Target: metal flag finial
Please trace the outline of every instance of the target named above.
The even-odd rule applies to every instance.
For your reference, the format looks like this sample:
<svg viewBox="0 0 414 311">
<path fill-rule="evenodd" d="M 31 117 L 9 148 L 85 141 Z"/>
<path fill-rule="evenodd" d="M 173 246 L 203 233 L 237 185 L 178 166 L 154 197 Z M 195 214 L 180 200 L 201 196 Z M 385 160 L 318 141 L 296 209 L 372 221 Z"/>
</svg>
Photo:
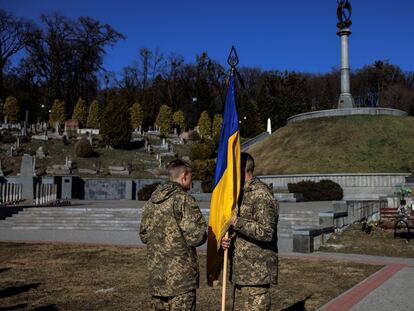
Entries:
<svg viewBox="0 0 414 311">
<path fill-rule="evenodd" d="M 236 51 L 234 45 L 233 45 L 229 54 L 227 62 L 231 67 L 233 72 L 238 63 L 239 63 L 239 59 Z"/>
<path fill-rule="evenodd" d="M 230 76 L 237 76 L 238 79 L 242 87 L 245 88 L 244 82 L 236 67 L 239 63 L 239 59 L 235 48 L 234 45 L 233 45 L 229 54 L 227 62 L 231 67 Z"/>
</svg>

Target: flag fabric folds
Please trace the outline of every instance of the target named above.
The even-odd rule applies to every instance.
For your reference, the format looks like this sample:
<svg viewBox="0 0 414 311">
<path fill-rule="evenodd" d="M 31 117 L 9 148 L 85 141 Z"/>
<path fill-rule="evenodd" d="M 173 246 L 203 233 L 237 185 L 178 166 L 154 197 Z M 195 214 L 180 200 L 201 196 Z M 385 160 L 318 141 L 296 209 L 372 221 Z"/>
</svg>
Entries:
<svg viewBox="0 0 414 311">
<path fill-rule="evenodd" d="M 209 285 L 213 285 L 213 282 L 218 279 L 220 273 L 222 262 L 222 256 L 219 255 L 220 243 L 221 239 L 228 229 L 228 224 L 237 205 L 240 189 L 241 180 L 240 161 L 240 145 L 239 124 L 236 106 L 236 98 L 234 80 L 233 74 L 229 80 L 219 144 L 211 202 L 210 206 L 208 238 L 207 253 L 207 277 Z"/>
</svg>

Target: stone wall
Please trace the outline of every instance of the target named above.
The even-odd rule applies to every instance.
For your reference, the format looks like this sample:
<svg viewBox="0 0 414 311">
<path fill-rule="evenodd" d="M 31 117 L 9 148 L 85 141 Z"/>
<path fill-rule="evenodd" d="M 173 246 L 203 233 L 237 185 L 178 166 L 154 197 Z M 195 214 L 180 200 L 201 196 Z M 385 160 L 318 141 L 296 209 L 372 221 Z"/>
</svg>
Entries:
<svg viewBox="0 0 414 311">
<path fill-rule="evenodd" d="M 261 180 L 269 184 L 272 184 L 274 189 L 287 189 L 288 183 L 296 183 L 305 180 L 313 181 L 317 182 L 324 179 L 332 180 L 340 185 L 344 192 L 344 200 L 377 200 L 381 197 L 389 195 L 394 193 L 397 187 L 404 185 L 406 177 L 411 175 L 407 173 L 389 173 L 355 174 L 347 174 L 318 174 L 276 175 L 258 176 Z"/>
<path fill-rule="evenodd" d="M 104 200 L 137 200 L 137 192 L 146 185 L 156 183 L 161 183 L 166 181 L 166 178 L 151 179 L 138 179 L 114 178 L 109 179 L 103 178 L 81 178 L 77 176 L 66 176 L 67 177 L 71 177 L 71 187 L 70 191 L 64 193 L 71 193 L 71 197 L 67 197 L 67 199 Z M 33 178 L 33 186 L 37 183 L 48 184 L 58 184 L 57 191 L 59 200 L 61 197 L 65 176 L 46 176 Z M 0 177 L 0 183 L 20 183 L 20 178 L 15 176 L 4 178 Z M 198 193 L 202 192 L 201 181 L 194 180 L 190 193 Z"/>
<path fill-rule="evenodd" d="M 388 108 L 349 108 L 347 109 L 337 109 L 323 110 L 304 113 L 292 116 L 293 117 L 288 118 L 287 123 L 301 121 L 309 119 L 329 117 L 345 116 L 356 115 L 383 115 L 400 116 L 402 117 L 408 114 L 404 111 Z"/>
</svg>

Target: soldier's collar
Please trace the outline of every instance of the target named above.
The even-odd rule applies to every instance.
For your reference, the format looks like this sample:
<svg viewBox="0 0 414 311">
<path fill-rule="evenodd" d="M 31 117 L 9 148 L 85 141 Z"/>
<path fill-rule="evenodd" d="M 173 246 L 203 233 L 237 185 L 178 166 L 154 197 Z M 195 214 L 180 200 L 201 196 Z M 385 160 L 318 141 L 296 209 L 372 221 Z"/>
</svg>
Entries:
<svg viewBox="0 0 414 311">
<path fill-rule="evenodd" d="M 254 177 L 253 178 L 249 180 L 244 182 L 244 186 L 243 188 L 244 190 L 251 186 L 256 180 L 258 178 Z"/>
</svg>

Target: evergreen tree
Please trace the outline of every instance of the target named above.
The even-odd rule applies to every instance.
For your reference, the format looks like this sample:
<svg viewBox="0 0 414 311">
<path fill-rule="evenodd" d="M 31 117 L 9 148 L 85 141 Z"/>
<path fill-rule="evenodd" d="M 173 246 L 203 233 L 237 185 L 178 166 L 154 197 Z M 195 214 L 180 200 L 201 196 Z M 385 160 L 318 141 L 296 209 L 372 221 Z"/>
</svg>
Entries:
<svg viewBox="0 0 414 311">
<path fill-rule="evenodd" d="M 92 128 L 98 128 L 101 126 L 100 125 L 102 114 L 101 108 L 98 101 L 97 100 L 93 100 L 90 106 L 89 111 L 87 122 L 87 127 Z"/>
<path fill-rule="evenodd" d="M 130 109 L 130 113 L 131 123 L 132 129 L 137 129 L 142 125 L 144 118 L 144 116 L 143 111 L 141 106 L 137 101 Z"/>
<path fill-rule="evenodd" d="M 174 125 L 178 127 L 180 133 L 181 132 L 185 131 L 186 126 L 184 114 L 180 109 L 173 114 L 173 119 Z"/>
<path fill-rule="evenodd" d="M 222 114 L 215 114 L 213 120 L 212 131 L 212 135 L 215 142 L 218 143 L 220 138 L 221 127 L 222 125 L 223 119 L 221 115 Z"/>
<path fill-rule="evenodd" d="M 202 138 L 207 138 L 211 137 L 211 134 L 212 126 L 210 117 L 207 111 L 203 111 L 200 116 L 198 123 L 199 132 Z"/>
<path fill-rule="evenodd" d="M 6 98 L 6 100 L 3 109 L 4 116 L 7 117 L 7 122 L 10 123 L 16 123 L 19 121 L 20 117 L 19 105 L 17 100 L 14 96 L 10 96 Z"/>
<path fill-rule="evenodd" d="M 85 126 L 87 122 L 88 112 L 87 108 L 86 103 L 80 96 L 75 106 L 72 117 L 72 119 L 75 119 L 79 121 L 80 126 Z"/>
<path fill-rule="evenodd" d="M 55 99 L 52 108 L 49 118 L 49 122 L 50 126 L 54 127 L 56 122 L 59 122 L 61 125 L 66 119 L 65 104 L 64 102 L 57 99 Z"/>
<path fill-rule="evenodd" d="M 4 115 L 3 112 L 4 104 L 2 99 L 0 99 L 0 122 L 4 121 L 3 120 Z"/>
<path fill-rule="evenodd" d="M 113 97 L 105 107 L 103 113 L 101 127 L 101 132 L 103 139 L 106 144 L 111 146 L 115 148 L 122 149 L 127 146 L 130 141 L 131 137 L 130 116 L 129 110 L 127 102 L 123 101 L 116 97 Z"/>
<path fill-rule="evenodd" d="M 170 107 L 166 105 L 162 105 L 160 108 L 158 115 L 156 119 L 156 125 L 160 127 L 160 130 L 161 134 L 165 136 L 171 132 L 173 125 L 172 112 Z"/>
<path fill-rule="evenodd" d="M 240 106 L 239 114 L 240 124 L 239 129 L 240 127 L 240 133 L 242 137 L 252 137 L 256 136 L 265 131 L 266 122 L 262 121 L 263 119 L 255 100 L 249 98 L 243 103 L 245 104 Z"/>
</svg>

